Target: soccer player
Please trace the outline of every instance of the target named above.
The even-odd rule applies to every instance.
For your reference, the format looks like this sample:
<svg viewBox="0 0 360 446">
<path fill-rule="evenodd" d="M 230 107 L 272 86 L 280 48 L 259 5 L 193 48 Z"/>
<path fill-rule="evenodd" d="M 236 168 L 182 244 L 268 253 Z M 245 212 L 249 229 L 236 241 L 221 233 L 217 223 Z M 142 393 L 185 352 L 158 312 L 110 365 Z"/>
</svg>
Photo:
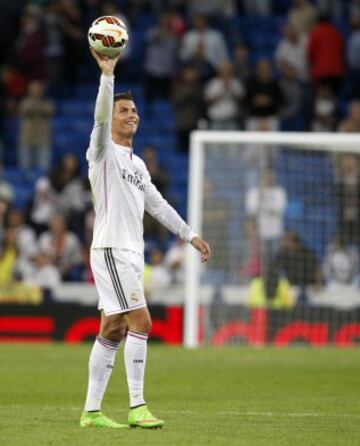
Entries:
<svg viewBox="0 0 360 446">
<path fill-rule="evenodd" d="M 201 261 L 207 261 L 210 255 L 210 246 L 200 239 L 163 198 L 151 181 L 149 173 L 143 161 L 133 153 L 133 138 L 137 130 L 140 119 L 131 94 L 127 93 L 114 94 L 114 69 L 118 59 L 102 57 L 92 50 L 91 51 L 102 72 L 95 108 L 95 122 L 86 156 L 89 164 L 89 173 L 96 216 L 95 220 L 91 253 L 91 265 L 99 297 L 98 307 L 101 312 L 100 332 L 95 341 L 89 360 L 89 377 L 87 395 L 84 410 L 80 420 L 80 426 L 106 427 L 119 429 L 130 426 L 146 428 L 162 427 L 165 423 L 153 416 L 148 409 L 144 399 L 143 388 L 148 336 L 151 328 L 151 318 L 145 301 L 142 281 L 144 261 L 143 222 L 144 209 L 175 234 L 193 245 L 201 254 Z M 124 358 L 130 401 L 128 424 L 120 424 L 106 417 L 101 411 L 101 404 L 114 364 L 115 356 L 120 342 L 125 336 Z"/>
</svg>

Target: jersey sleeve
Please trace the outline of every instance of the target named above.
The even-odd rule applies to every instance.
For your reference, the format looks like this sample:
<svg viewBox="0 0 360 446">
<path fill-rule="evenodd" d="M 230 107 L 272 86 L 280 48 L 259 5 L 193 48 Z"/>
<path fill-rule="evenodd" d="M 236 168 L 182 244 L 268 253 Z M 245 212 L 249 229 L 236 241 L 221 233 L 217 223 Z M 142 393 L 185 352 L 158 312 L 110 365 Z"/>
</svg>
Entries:
<svg viewBox="0 0 360 446">
<path fill-rule="evenodd" d="M 198 235 L 190 228 L 169 203 L 165 200 L 152 182 L 150 175 L 146 169 L 147 182 L 145 188 L 145 210 L 168 229 L 185 241 L 189 242 Z"/>
<path fill-rule="evenodd" d="M 114 88 L 114 76 L 106 76 L 101 74 L 99 89 L 96 101 L 94 117 L 94 124 L 90 140 L 90 145 L 87 154 L 87 160 L 96 161 L 102 158 L 111 141 L 111 128 L 113 104 Z"/>
</svg>

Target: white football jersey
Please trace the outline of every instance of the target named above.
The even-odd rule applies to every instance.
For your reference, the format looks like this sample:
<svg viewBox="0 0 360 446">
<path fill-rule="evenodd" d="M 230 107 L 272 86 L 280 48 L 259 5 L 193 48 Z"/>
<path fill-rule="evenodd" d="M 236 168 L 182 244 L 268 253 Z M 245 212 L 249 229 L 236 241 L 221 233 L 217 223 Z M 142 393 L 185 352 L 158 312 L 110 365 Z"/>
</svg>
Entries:
<svg viewBox="0 0 360 446">
<path fill-rule="evenodd" d="M 190 241 L 196 235 L 191 229 L 161 195 L 151 181 L 150 175 L 143 161 L 137 156 L 132 153 L 132 149 L 114 143 L 111 138 L 111 128 L 114 88 L 114 77 L 102 75 L 95 109 L 95 122 L 86 156 L 89 166 L 89 177 L 92 191 L 95 214 L 92 249 L 101 248 L 111 248 L 128 249 L 143 254 L 144 247 L 143 234 L 143 216 L 145 210 L 171 231 L 186 241 Z"/>
</svg>

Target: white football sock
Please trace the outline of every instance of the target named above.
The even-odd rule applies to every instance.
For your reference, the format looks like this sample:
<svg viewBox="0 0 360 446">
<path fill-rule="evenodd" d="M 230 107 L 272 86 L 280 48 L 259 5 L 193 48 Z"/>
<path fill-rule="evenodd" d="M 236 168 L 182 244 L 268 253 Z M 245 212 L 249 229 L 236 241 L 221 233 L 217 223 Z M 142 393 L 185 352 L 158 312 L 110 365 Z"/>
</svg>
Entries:
<svg viewBox="0 0 360 446">
<path fill-rule="evenodd" d="M 134 407 L 145 404 L 143 393 L 145 368 L 147 352 L 147 342 L 148 336 L 147 334 L 128 331 L 124 351 L 125 364 L 130 400 L 130 407 Z"/>
<path fill-rule="evenodd" d="M 100 336 L 97 336 L 89 360 L 89 378 L 87 394 L 84 410 L 87 411 L 101 411 L 101 403 L 110 377 L 114 364 L 116 354 L 119 343 L 106 339 Z"/>
</svg>

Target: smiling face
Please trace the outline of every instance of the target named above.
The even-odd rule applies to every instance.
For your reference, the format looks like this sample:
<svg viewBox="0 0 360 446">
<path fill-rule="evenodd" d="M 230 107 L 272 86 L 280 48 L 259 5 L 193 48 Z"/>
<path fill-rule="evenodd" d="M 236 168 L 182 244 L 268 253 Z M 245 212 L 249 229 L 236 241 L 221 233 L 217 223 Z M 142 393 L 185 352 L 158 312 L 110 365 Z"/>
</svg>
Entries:
<svg viewBox="0 0 360 446">
<path fill-rule="evenodd" d="M 132 138 L 135 134 L 137 130 L 140 120 L 137 109 L 133 100 L 123 99 L 119 99 L 114 104 L 112 125 L 116 133 L 126 138 Z"/>
</svg>

